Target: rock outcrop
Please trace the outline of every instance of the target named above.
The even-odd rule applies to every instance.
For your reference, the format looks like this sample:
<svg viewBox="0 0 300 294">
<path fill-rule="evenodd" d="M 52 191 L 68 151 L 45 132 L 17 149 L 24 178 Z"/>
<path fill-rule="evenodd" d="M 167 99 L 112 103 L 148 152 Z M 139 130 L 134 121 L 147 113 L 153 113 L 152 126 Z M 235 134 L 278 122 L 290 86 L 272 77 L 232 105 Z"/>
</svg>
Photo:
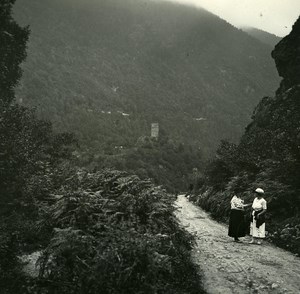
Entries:
<svg viewBox="0 0 300 294">
<path fill-rule="evenodd" d="M 283 80 L 279 89 L 279 93 L 287 90 L 295 85 L 300 84 L 300 16 L 293 26 L 292 32 L 287 36 L 280 41 L 275 47 L 275 48 L 272 52 L 272 57 L 274 58 L 279 75 L 283 78 Z"/>
</svg>

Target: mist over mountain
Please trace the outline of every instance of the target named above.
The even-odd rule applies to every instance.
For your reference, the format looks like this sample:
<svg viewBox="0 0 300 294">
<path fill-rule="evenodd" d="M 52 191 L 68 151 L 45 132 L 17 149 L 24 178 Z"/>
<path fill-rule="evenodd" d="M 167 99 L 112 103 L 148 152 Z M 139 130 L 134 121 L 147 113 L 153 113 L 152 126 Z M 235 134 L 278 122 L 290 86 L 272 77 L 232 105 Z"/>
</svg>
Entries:
<svg viewBox="0 0 300 294">
<path fill-rule="evenodd" d="M 249 122 L 252 111 L 262 95 L 272 95 L 279 80 L 270 56 L 270 48 L 207 11 L 166 2 L 150 1 L 118 0 L 101 1 L 91 0 L 18 0 L 15 7 L 15 18 L 23 25 L 29 25 L 31 30 L 27 59 L 23 66 L 24 72 L 22 81 L 17 93 L 18 101 L 23 104 L 36 107 L 40 117 L 52 120 L 56 129 L 74 132 L 84 145 L 97 150 L 119 146 L 133 147 L 140 136 L 150 136 L 150 122 L 159 122 L 161 128 L 170 139 L 181 142 L 186 142 L 201 149 L 204 154 L 211 152 L 217 145 L 220 139 L 228 139 L 236 142 Z"/>
<path fill-rule="evenodd" d="M 257 39 L 263 43 L 269 45 L 273 48 L 282 38 L 279 37 L 275 35 L 264 31 L 256 28 L 250 27 L 245 27 L 241 29 L 251 36 Z"/>
</svg>

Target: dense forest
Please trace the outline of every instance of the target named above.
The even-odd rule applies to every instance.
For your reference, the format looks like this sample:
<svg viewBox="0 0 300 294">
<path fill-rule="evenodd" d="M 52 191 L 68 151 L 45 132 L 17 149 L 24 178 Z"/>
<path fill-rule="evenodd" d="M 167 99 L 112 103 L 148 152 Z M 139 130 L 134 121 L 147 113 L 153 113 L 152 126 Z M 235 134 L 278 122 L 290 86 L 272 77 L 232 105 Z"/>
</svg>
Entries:
<svg viewBox="0 0 300 294">
<path fill-rule="evenodd" d="M 89 1 L 50 1 L 18 0 L 14 12 L 16 19 L 24 25 L 30 25 L 31 33 L 28 44 L 28 57 L 23 65 L 24 74 L 17 92 L 17 100 L 20 104 L 35 107 L 39 118 L 48 119 L 53 123 L 54 129 L 75 133 L 81 148 L 77 150 L 77 162 L 82 166 L 91 168 L 111 167 L 133 172 L 143 178 L 153 178 L 156 183 L 165 185 L 171 192 L 187 190 L 193 168 L 203 171 L 203 163 L 216 148 L 220 139 L 226 139 L 237 142 L 250 119 L 252 109 L 264 93 L 273 94 L 279 81 L 269 54 L 270 47 L 206 11 L 162 1 L 135 1 L 131 0 Z M 158 144 L 150 138 L 150 124 L 158 121 L 160 129 Z"/>
<path fill-rule="evenodd" d="M 26 46 L 29 34 L 29 28 L 19 26 L 11 16 L 14 0 L 5 0 L 0 2 L 0 193 L 0 288 L 2 294 L 51 293 L 185 293 L 202 293 L 199 274 L 190 258 L 190 250 L 193 243 L 193 237 L 181 228 L 175 218 L 173 205 L 174 197 L 161 188 L 156 186 L 149 180 L 141 180 L 136 176 L 127 173 L 109 169 L 96 170 L 92 172 L 76 166 L 76 150 L 78 150 L 78 141 L 72 133 L 59 133 L 53 130 L 51 122 L 38 118 L 34 110 L 16 103 L 14 90 L 22 75 L 20 65 L 26 56 Z M 25 271 L 24 256 L 33 252 L 39 254 L 37 274 L 33 275 Z"/>
<path fill-rule="evenodd" d="M 300 254 L 300 181 L 300 105 L 299 101 L 300 97 L 300 56 L 299 52 L 300 36 L 300 17 L 293 27 L 292 32 L 278 43 L 272 53 L 279 75 L 283 78 L 274 98 L 267 96 L 262 99 L 254 110 L 252 121 L 247 127 L 238 145 L 224 140 L 220 145 L 215 156 L 207 167 L 205 174 L 201 179 L 202 186 L 197 200 L 200 205 L 211 211 L 214 216 L 220 219 L 226 219 L 230 208 L 229 203 L 233 193 L 244 194 L 249 202 L 253 199 L 253 190 L 257 187 L 262 187 L 266 192 L 265 196 L 268 203 L 267 221 L 269 233 L 269 238 L 277 244 Z"/>
<path fill-rule="evenodd" d="M 117 147 L 133 148 L 140 137 L 150 136 L 150 123 L 159 122 L 169 138 L 177 144 L 186 143 L 196 150 L 200 149 L 205 157 L 214 151 L 220 139 L 227 139 L 237 142 L 250 119 L 252 110 L 263 94 L 273 95 L 279 80 L 269 54 L 270 48 L 266 45 L 214 15 L 204 10 L 162 1 L 112 0 L 108 1 L 48 0 L 18 0 L 14 11 L 16 19 L 23 25 L 30 25 L 31 33 L 28 45 L 28 57 L 23 66 L 24 74 L 17 95 L 18 101 L 24 105 L 36 106 L 39 117 L 50 119 L 56 129 L 75 133 L 81 144 L 98 155 L 105 155 L 105 150 Z"/>
</svg>

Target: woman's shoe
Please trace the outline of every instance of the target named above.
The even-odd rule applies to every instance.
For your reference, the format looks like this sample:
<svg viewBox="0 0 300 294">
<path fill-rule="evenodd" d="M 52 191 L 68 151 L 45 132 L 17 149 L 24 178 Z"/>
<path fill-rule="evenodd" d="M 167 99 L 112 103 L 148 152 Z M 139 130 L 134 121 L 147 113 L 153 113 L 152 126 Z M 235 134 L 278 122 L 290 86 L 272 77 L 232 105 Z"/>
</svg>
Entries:
<svg viewBox="0 0 300 294">
<path fill-rule="evenodd" d="M 252 240 L 248 243 L 251 244 L 255 244 L 255 242 L 256 241 Z"/>
<path fill-rule="evenodd" d="M 260 245 L 263 243 L 260 241 L 258 241 L 257 244 Z"/>
</svg>

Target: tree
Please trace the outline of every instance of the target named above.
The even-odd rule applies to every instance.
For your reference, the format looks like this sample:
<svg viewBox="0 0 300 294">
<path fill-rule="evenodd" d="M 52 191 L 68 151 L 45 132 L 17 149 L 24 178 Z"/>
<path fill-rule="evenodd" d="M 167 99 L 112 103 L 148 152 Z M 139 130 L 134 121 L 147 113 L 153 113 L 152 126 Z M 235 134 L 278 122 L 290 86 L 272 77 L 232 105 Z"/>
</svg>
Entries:
<svg viewBox="0 0 300 294">
<path fill-rule="evenodd" d="M 22 71 L 20 65 L 26 56 L 26 43 L 28 39 L 29 31 L 28 27 L 22 28 L 12 19 L 12 6 L 15 0 L 3 0 L 0 4 L 0 190 L 1 200 L 3 204 L 17 200 L 23 196 L 24 189 L 30 178 L 38 174 L 44 174 L 64 159 L 70 155 L 70 145 L 75 142 L 73 135 L 69 134 L 54 134 L 51 123 L 37 118 L 34 111 L 16 104 L 14 98 L 14 88 L 17 84 L 21 76 Z"/>
<path fill-rule="evenodd" d="M 2 0 L 0 3 L 0 106 L 2 107 L 11 103 L 14 99 L 14 88 L 20 79 L 22 72 L 20 65 L 26 56 L 26 44 L 29 33 L 28 27 L 22 28 L 12 19 L 12 6 L 16 0 Z"/>
<path fill-rule="evenodd" d="M 20 262 L 17 257 L 20 253 L 25 239 L 38 236 L 33 231 L 29 232 L 38 210 L 34 200 L 41 194 L 46 194 L 47 188 L 52 187 L 60 163 L 71 155 L 70 147 L 75 140 L 72 134 L 54 134 L 51 123 L 37 119 L 34 110 L 18 105 L 15 101 L 14 89 L 20 79 L 22 72 L 20 65 L 26 56 L 26 44 L 30 29 L 21 27 L 12 19 L 12 6 L 15 0 L 1 0 L 0 5 L 0 203 L 0 275 L 1 293 L 25 293 L 21 288 L 26 282 L 22 274 Z M 37 193 L 38 189 L 43 193 Z"/>
</svg>

